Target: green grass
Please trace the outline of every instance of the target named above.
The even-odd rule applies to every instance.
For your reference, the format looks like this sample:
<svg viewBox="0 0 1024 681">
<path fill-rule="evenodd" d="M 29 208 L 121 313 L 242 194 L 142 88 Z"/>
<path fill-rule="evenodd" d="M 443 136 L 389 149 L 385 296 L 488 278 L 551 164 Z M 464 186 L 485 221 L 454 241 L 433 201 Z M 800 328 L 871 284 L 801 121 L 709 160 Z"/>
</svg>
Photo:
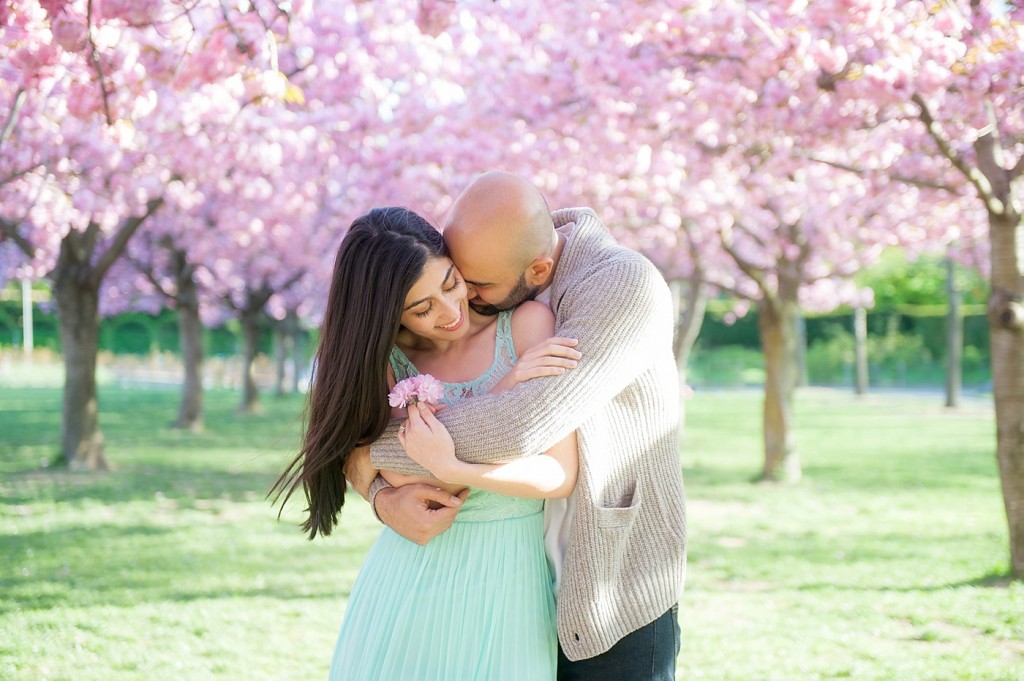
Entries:
<svg viewBox="0 0 1024 681">
<path fill-rule="evenodd" d="M 1024 584 L 1007 580 L 1007 533 L 994 460 L 991 406 L 976 401 L 954 412 L 940 408 L 940 396 L 878 395 L 859 400 L 842 392 L 817 390 L 802 392 L 797 407 L 797 440 L 806 480 L 794 488 L 749 483 L 759 468 L 759 394 L 753 391 L 701 392 L 686 402 L 687 424 L 681 453 L 689 499 L 690 569 L 680 616 L 683 634 L 679 679 L 1018 679 L 1024 664 Z M 361 499 L 350 497 L 340 530 L 326 541 L 307 542 L 298 530 L 298 504 L 289 505 L 281 522 L 263 496 L 297 442 L 301 398 L 265 399 L 262 415 L 239 415 L 236 394 L 208 393 L 207 432 L 196 435 L 170 430 L 178 396 L 174 392 L 103 387 L 100 400 L 108 457 L 117 470 L 104 474 L 76 474 L 52 468 L 59 434 L 60 392 L 52 389 L 3 388 L 0 400 L 0 679 L 36 680 L 324 679 L 349 588 L 378 527 Z"/>
</svg>

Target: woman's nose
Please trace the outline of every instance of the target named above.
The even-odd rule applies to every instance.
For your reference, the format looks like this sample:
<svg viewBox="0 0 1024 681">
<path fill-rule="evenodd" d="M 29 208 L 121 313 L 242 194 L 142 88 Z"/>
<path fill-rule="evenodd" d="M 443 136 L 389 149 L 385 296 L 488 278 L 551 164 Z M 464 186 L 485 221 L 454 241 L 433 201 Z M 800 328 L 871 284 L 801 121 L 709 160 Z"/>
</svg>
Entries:
<svg viewBox="0 0 1024 681">
<path fill-rule="evenodd" d="M 460 313 L 461 307 L 461 298 L 452 299 L 452 298 L 445 299 L 445 311 L 449 314 L 453 315 L 456 319 Z"/>
</svg>

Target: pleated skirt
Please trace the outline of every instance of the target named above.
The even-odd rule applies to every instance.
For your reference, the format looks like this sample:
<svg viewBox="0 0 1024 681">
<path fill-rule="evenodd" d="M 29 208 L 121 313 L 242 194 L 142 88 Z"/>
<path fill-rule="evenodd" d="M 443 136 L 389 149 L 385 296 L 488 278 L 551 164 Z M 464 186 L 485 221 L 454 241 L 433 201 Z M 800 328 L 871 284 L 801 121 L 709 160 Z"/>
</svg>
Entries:
<svg viewBox="0 0 1024 681">
<path fill-rule="evenodd" d="M 331 663 L 329 681 L 429 681 L 433 680 L 542 681 L 555 679 L 557 648 L 552 579 L 543 548 L 543 508 L 538 500 L 515 500 L 474 490 L 453 526 L 426 546 L 418 546 L 385 527 L 366 557 L 351 593 Z"/>
</svg>

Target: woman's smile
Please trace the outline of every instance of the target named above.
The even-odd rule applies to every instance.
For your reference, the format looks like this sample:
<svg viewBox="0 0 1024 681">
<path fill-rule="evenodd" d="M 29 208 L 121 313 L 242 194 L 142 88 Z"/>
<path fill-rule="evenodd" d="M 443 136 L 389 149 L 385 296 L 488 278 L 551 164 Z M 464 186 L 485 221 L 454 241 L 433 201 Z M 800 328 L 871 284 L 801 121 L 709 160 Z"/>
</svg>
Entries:
<svg viewBox="0 0 1024 681">
<path fill-rule="evenodd" d="M 448 324 L 442 325 L 437 325 L 437 328 L 447 332 L 455 331 L 461 327 L 465 319 L 465 312 L 461 304 L 459 307 L 459 315 L 457 319 Z"/>
</svg>

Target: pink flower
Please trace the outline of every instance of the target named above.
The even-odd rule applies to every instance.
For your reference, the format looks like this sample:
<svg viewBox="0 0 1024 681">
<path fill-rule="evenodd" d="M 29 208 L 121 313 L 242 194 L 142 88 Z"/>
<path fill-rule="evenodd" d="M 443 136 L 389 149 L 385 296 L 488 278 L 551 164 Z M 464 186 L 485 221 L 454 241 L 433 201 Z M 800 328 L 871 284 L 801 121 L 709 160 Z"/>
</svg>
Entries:
<svg viewBox="0 0 1024 681">
<path fill-rule="evenodd" d="M 415 389 L 411 382 L 417 377 L 411 377 L 398 382 L 391 391 L 388 396 L 389 403 L 391 407 L 404 407 L 412 400 Z"/>
<path fill-rule="evenodd" d="M 438 403 L 443 395 L 443 386 L 439 381 L 429 374 L 422 374 L 404 379 L 396 384 L 388 396 L 390 407 L 405 407 L 420 401 L 432 404 Z"/>
</svg>

